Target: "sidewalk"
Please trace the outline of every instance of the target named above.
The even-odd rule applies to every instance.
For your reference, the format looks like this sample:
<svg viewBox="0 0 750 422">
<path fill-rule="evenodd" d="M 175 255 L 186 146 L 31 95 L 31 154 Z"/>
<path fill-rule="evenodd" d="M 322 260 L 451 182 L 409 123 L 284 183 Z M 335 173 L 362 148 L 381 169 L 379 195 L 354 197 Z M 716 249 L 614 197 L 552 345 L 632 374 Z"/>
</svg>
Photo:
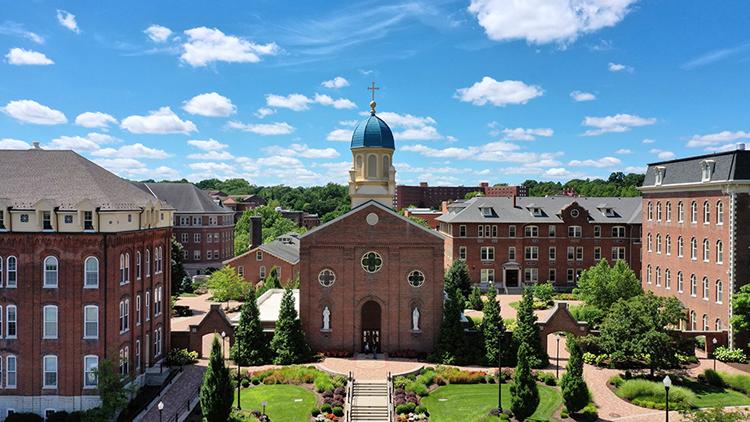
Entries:
<svg viewBox="0 0 750 422">
<path fill-rule="evenodd" d="M 206 369 L 206 361 L 200 361 L 197 364 L 184 367 L 183 372 L 177 379 L 162 392 L 161 398 L 154 401 L 151 406 L 143 415 L 140 420 L 144 422 L 159 422 L 160 419 L 157 405 L 160 399 L 164 404 L 164 409 L 162 413 L 162 422 L 173 421 L 178 414 L 181 416 L 187 416 L 187 403 L 197 399 L 197 391 L 202 382 L 203 376 Z"/>
</svg>

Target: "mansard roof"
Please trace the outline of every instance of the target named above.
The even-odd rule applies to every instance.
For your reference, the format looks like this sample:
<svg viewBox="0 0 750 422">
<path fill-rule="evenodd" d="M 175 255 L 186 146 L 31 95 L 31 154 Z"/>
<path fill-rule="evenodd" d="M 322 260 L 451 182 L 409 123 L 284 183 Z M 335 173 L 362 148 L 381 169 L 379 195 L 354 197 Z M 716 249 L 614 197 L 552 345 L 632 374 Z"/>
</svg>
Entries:
<svg viewBox="0 0 750 422">
<path fill-rule="evenodd" d="M 709 182 L 719 183 L 736 182 L 750 182 L 750 151 L 740 149 L 725 152 L 689 157 L 653 163 L 649 164 L 642 187 L 647 189 L 659 186 L 664 187 L 671 185 L 698 184 L 702 183 L 702 162 L 709 162 L 713 165 Z M 656 178 L 657 170 L 663 170 L 663 177 L 660 185 L 656 185 Z"/>
</svg>

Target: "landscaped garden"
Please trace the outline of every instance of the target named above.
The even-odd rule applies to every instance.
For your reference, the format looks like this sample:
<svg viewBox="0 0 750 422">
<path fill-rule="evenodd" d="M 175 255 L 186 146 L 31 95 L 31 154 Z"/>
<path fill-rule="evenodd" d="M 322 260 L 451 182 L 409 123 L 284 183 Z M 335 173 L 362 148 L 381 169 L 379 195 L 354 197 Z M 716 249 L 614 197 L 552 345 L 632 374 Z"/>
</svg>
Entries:
<svg viewBox="0 0 750 422">
<path fill-rule="evenodd" d="M 311 411 L 315 406 L 318 398 L 310 389 L 294 385 L 260 385 L 249 388 L 242 389 L 241 396 L 241 408 L 250 410 L 237 412 L 249 419 L 253 412 L 263 411 L 262 403 L 266 401 L 265 412 L 272 421 L 306 422 L 310 419 Z M 236 395 L 233 407 L 237 405 Z"/>
</svg>

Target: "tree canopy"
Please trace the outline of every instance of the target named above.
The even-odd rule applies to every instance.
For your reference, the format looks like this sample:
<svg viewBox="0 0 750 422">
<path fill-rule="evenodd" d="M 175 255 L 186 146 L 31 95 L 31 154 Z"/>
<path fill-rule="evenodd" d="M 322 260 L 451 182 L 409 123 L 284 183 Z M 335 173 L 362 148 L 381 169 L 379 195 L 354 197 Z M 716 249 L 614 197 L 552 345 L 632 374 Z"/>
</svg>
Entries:
<svg viewBox="0 0 750 422">
<path fill-rule="evenodd" d="M 614 303 L 621 299 L 626 299 L 639 295 L 643 292 L 640 282 L 635 274 L 626 262 L 618 259 L 613 266 L 609 266 L 608 262 L 602 259 L 598 264 L 583 271 L 577 283 L 577 288 L 573 291 L 588 305 L 592 305 L 603 310 L 609 309 Z"/>
<path fill-rule="evenodd" d="M 229 371 L 226 367 L 222 353 L 222 348 L 218 340 L 218 336 L 214 336 L 213 340 L 207 369 L 204 375 L 202 384 L 199 395 L 201 409 L 203 416 L 207 422 L 223 422 L 228 420 L 231 411 L 231 407 L 233 399 L 233 391 L 230 379 Z"/>
<path fill-rule="evenodd" d="M 282 298 L 280 306 L 279 316 L 275 326 L 274 335 L 270 345 L 275 354 L 273 363 L 279 365 L 286 365 L 302 363 L 308 361 L 312 354 L 309 346 L 306 342 L 298 315 L 295 306 L 295 300 L 291 289 L 286 289 Z"/>
<path fill-rule="evenodd" d="M 739 331 L 746 332 L 750 329 L 750 284 L 746 284 L 740 288 L 738 292 L 733 295 L 731 300 L 732 308 L 732 316 L 730 321 L 733 327 L 734 328 Z"/>
<path fill-rule="evenodd" d="M 245 211 L 235 224 L 235 254 L 240 255 L 248 250 L 250 241 L 249 237 L 250 223 L 250 217 L 257 215 L 261 216 L 262 220 L 262 239 L 263 243 L 269 242 L 284 234 L 291 232 L 302 234 L 306 232 L 306 228 L 297 226 L 293 221 L 284 217 L 275 210 L 276 205 L 274 203 Z"/>
<path fill-rule="evenodd" d="M 235 269 L 229 266 L 225 266 L 210 275 L 208 279 L 208 287 L 213 295 L 213 300 L 222 302 L 230 300 L 245 300 L 252 286 L 236 273 Z"/>
<path fill-rule="evenodd" d="M 573 189 L 579 196 L 598 197 L 635 197 L 641 195 L 636 188 L 642 185 L 645 176 L 644 174 L 616 172 L 610 174 L 608 180 L 596 179 L 573 179 L 565 183 L 558 182 L 529 180 L 523 181 L 523 186 L 527 187 L 529 196 L 544 196 L 559 195 L 566 189 Z"/>
<path fill-rule="evenodd" d="M 542 349 L 539 333 L 539 329 L 536 323 L 538 319 L 534 312 L 533 305 L 533 289 L 528 288 L 523 291 L 522 299 L 518 307 L 517 314 L 517 324 L 516 328 L 513 332 L 513 339 L 519 347 L 525 344 L 528 348 L 527 352 L 530 365 L 535 368 L 544 368 L 548 363 L 548 356 L 546 350 Z"/>
<path fill-rule="evenodd" d="M 239 323 L 235 333 L 235 341 L 231 348 L 231 357 L 234 361 L 243 366 L 255 366 L 267 364 L 271 361 L 272 354 L 265 336 L 263 332 L 263 328 L 259 316 L 259 311 L 256 301 L 256 297 L 252 289 L 250 289 L 246 302 L 242 305 Z"/>
</svg>

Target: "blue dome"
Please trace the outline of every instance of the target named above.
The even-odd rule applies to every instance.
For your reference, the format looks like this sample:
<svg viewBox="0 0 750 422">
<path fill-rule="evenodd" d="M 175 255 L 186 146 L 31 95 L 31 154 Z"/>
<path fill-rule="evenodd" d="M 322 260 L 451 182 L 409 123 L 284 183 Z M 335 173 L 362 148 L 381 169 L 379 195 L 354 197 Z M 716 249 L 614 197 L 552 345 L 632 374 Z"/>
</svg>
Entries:
<svg viewBox="0 0 750 422">
<path fill-rule="evenodd" d="M 388 125 L 381 119 L 372 113 L 367 119 L 358 123 L 353 132 L 351 143 L 351 148 L 380 148 L 395 149 L 394 140 L 392 132 Z"/>
</svg>

